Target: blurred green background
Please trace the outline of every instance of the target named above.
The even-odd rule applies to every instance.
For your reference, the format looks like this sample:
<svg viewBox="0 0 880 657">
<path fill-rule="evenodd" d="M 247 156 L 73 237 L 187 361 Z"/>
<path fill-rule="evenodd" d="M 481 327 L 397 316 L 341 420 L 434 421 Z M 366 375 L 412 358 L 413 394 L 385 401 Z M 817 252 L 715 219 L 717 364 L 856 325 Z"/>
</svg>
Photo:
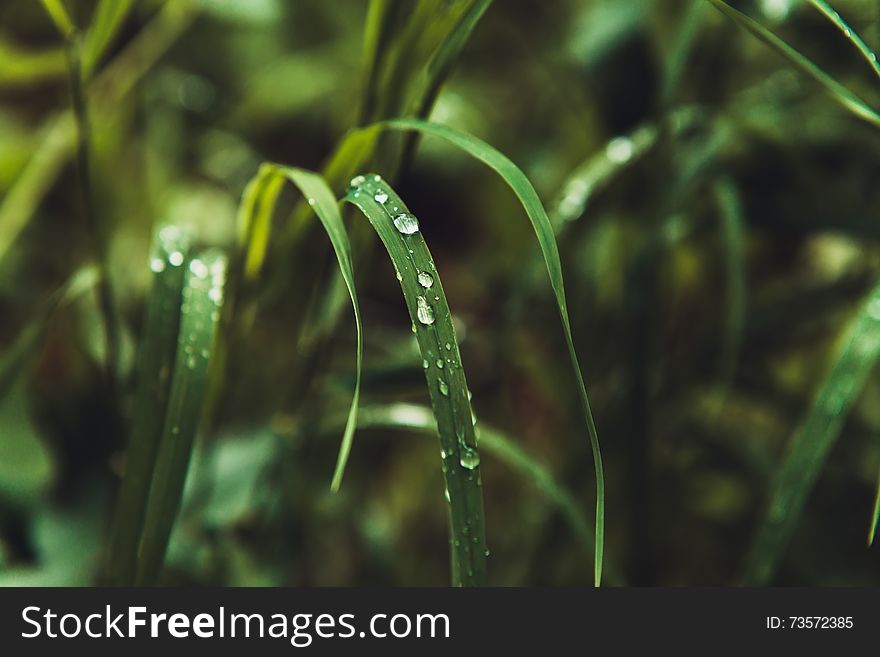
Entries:
<svg viewBox="0 0 880 657">
<path fill-rule="evenodd" d="M 556 222 L 574 331 L 602 444 L 607 476 L 607 583 L 620 585 L 719 585 L 739 583 L 766 507 L 772 476 L 826 377 L 843 333 L 880 275 L 880 130 L 846 113 L 820 87 L 708 4 L 682 0 L 494 1 L 476 28 L 430 117 L 472 133 L 503 151 L 526 171 Z M 96 211 L 108 227 L 110 278 L 123 329 L 118 390 L 102 377 L 106 348 L 94 289 L 60 305 L 44 320 L 48 300 L 75 271 L 95 258 L 89 226 L 80 210 L 66 61 L 62 41 L 39 1 L 0 2 L 0 365 L 0 479 L 0 584 L 87 584 L 96 581 L 124 456 L 153 229 L 159 221 L 193 225 L 204 242 L 231 244 L 241 191 L 265 159 L 319 170 L 363 110 L 365 1 L 204 0 L 196 2 L 137 1 L 103 58 L 91 88 L 92 182 Z M 166 563 L 165 583 L 245 585 L 445 585 L 449 578 L 448 535 L 436 439 L 402 427 L 359 429 L 341 492 L 328 489 L 354 378 L 354 326 L 346 307 L 323 302 L 339 292 L 329 242 L 317 227 L 273 241 L 250 339 L 229 352 L 217 410 L 200 441 Z M 398 170 L 376 162 L 419 218 L 456 317 L 463 361 L 479 420 L 521 446 L 570 492 L 589 526 L 594 506 L 593 467 L 556 310 L 533 232 L 514 196 L 492 173 L 458 152 L 428 139 Z M 880 559 L 865 543 L 880 468 L 880 380 L 875 373 L 859 393 L 770 583 L 792 585 L 877 585 Z M 485 451 L 482 464 L 492 585 L 591 585 L 592 551 L 532 480 Z M 362 233 L 354 264 L 365 337 L 364 412 L 393 404 L 428 405 L 421 363 L 390 262 Z M 805 1 L 765 0 L 737 3 L 874 106 L 880 101 L 878 80 L 841 33 Z M 834 5 L 875 50 L 880 46 L 880 2 L 839 0 Z M 93 2 L 67 2 L 76 24 L 87 25 Z M 27 365 L 10 366 L 23 342 L 34 345 Z M 281 227 L 297 198 L 288 190 L 276 220 Z M 404 27 L 415 3 L 401 3 L 396 21 Z M 410 44 L 417 63 L 429 33 Z"/>
</svg>

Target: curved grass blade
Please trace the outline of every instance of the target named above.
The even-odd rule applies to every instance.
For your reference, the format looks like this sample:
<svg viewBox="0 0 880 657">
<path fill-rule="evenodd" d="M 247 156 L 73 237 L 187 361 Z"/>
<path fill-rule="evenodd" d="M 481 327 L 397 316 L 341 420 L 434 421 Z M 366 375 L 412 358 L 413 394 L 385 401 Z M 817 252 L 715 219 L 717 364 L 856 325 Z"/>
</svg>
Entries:
<svg viewBox="0 0 880 657">
<path fill-rule="evenodd" d="M 788 452 L 780 465 L 771 489 L 768 512 L 760 528 L 746 567 L 746 581 L 751 584 L 764 584 L 771 579 L 796 527 L 806 502 L 831 449 L 840 435 L 847 417 L 880 354 L 880 284 L 877 284 L 859 310 L 852 324 L 846 333 L 831 370 L 821 387 L 815 401 L 804 422 L 793 438 Z"/>
<path fill-rule="evenodd" d="M 83 77 L 87 80 L 90 78 L 102 56 L 111 43 L 119 28 L 133 7 L 133 0 L 100 0 L 94 11 L 90 28 L 85 37 L 82 54 L 81 64 Z"/>
<path fill-rule="evenodd" d="M 862 56 L 868 63 L 876 75 L 880 78 L 880 62 L 877 55 L 851 26 L 846 23 L 846 22 L 836 10 L 823 0 L 809 0 L 812 5 L 829 19 L 846 37 L 859 51 Z"/>
<path fill-rule="evenodd" d="M 441 463 L 449 496 L 452 544 L 453 584 L 457 586 L 472 586 L 485 584 L 487 554 L 479 456 L 468 390 L 451 315 L 441 282 L 424 239 L 419 231 L 418 222 L 399 197 L 378 175 L 353 178 L 351 189 L 344 199 L 358 207 L 368 219 L 384 244 L 395 267 L 422 357 L 431 402 L 437 422 L 441 446 Z"/>
<path fill-rule="evenodd" d="M 238 218 L 238 230 L 240 246 L 244 252 L 245 278 L 255 280 L 261 270 L 271 229 L 272 215 L 280 188 L 285 179 L 294 184 L 304 196 L 326 231 L 337 258 L 338 264 L 351 301 L 355 318 L 357 335 L 356 379 L 352 401 L 331 485 L 334 492 L 339 489 L 352 445 L 357 418 L 357 409 L 359 404 L 363 354 L 363 330 L 354 277 L 350 245 L 336 198 L 322 177 L 314 173 L 300 169 L 268 163 L 262 165 L 259 174 L 247 185 Z"/>
<path fill-rule="evenodd" d="M 61 0 L 41 0 L 44 8 L 61 35 L 65 40 L 70 39 L 77 30 L 70 16 Z"/>
<path fill-rule="evenodd" d="M 137 569 L 138 547 L 141 540 L 147 501 L 166 414 L 177 346 L 185 262 L 189 249 L 189 236 L 176 226 L 165 226 L 157 232 L 152 249 L 150 267 L 153 274 L 152 288 L 149 294 L 137 366 L 138 377 L 131 433 L 129 438 L 123 478 L 118 494 L 108 550 L 107 581 L 116 586 L 133 585 Z"/>
<path fill-rule="evenodd" d="M 180 308 L 180 326 L 171 385 L 153 477 L 146 508 L 136 583 L 141 586 L 155 583 L 163 562 L 169 538 L 179 510 L 187 471 L 194 441 L 206 411 L 211 372 L 226 281 L 227 258 L 219 249 L 198 250 L 188 262 L 184 273 L 183 298 Z"/>
<path fill-rule="evenodd" d="M 880 521 L 880 476 L 878 476 L 878 486 L 875 498 L 872 515 L 872 520 L 869 527 L 868 538 L 868 545 L 869 547 L 873 545 L 878 525 Z"/>
<path fill-rule="evenodd" d="M 594 548 L 595 536 L 588 520 L 581 511 L 576 501 L 569 491 L 555 478 L 551 472 L 534 457 L 501 432 L 481 423 L 475 429 L 480 447 L 532 483 L 556 508 L 573 532 L 589 551 L 591 555 Z M 434 436 L 437 432 L 437 424 L 430 409 L 422 406 L 401 403 L 387 406 L 362 408 L 358 416 L 358 429 L 400 428 L 414 430 Z"/>
<path fill-rule="evenodd" d="M 486 164 L 503 178 L 520 200 L 534 228 L 547 268 L 559 311 L 570 359 L 576 378 L 594 460 L 597 493 L 596 511 L 595 585 L 599 586 L 601 579 L 604 538 L 604 473 L 597 433 L 583 377 L 574 346 L 566 300 L 561 263 L 552 225 L 536 192 L 524 173 L 508 158 L 486 143 L 470 135 L 439 124 L 413 119 L 395 119 L 378 124 L 389 129 L 408 131 L 414 130 L 430 136 L 440 137 L 465 151 L 470 155 Z"/>
<path fill-rule="evenodd" d="M 741 27 L 754 35 L 785 58 L 793 66 L 812 78 L 824 87 L 838 103 L 855 115 L 875 126 L 880 127 L 880 113 L 799 52 L 768 29 L 747 15 L 734 8 L 723 0 L 707 0 Z"/>
</svg>

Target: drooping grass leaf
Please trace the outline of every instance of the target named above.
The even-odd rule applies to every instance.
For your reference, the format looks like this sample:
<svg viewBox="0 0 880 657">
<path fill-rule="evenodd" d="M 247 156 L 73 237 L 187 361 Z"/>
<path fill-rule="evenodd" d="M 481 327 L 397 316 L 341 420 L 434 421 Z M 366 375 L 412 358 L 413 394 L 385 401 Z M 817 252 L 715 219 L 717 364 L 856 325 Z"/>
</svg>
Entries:
<svg viewBox="0 0 880 657">
<path fill-rule="evenodd" d="M 833 446 L 838 438 L 848 416 L 880 354 L 880 283 L 874 288 L 857 313 L 852 324 L 846 332 L 830 372 L 819 390 L 814 403 L 803 423 L 792 439 L 791 444 L 777 471 L 770 493 L 768 511 L 759 531 L 747 564 L 746 581 L 753 584 L 764 584 L 771 579 L 796 527 L 809 495 Z"/>
<path fill-rule="evenodd" d="M 189 250 L 189 236 L 178 227 L 171 225 L 157 231 L 152 250 L 150 265 L 153 276 L 152 288 L 149 294 L 137 366 L 137 387 L 133 417 L 126 455 L 124 476 L 118 494 L 108 551 L 107 581 L 115 585 L 133 585 L 136 574 L 139 543 L 142 537 L 145 510 L 166 414 L 177 347 L 185 263 Z"/>
<path fill-rule="evenodd" d="M 352 444 L 360 395 L 360 385 L 363 354 L 363 335 L 361 318 L 354 280 L 351 250 L 336 198 L 321 176 L 305 170 L 268 163 L 263 165 L 255 178 L 248 184 L 243 197 L 238 219 L 239 244 L 244 254 L 244 274 L 247 279 L 255 280 L 262 267 L 271 229 L 273 211 L 281 185 L 285 179 L 293 183 L 301 192 L 320 221 L 330 239 L 353 307 L 357 333 L 356 379 L 352 401 L 331 486 L 334 491 L 339 489 Z"/>
<path fill-rule="evenodd" d="M 76 28 L 69 14 L 63 4 L 62 0 L 41 0 L 45 10 L 55 25 L 61 35 L 65 40 L 70 38 L 75 33 Z"/>
<path fill-rule="evenodd" d="M 89 30 L 86 35 L 83 47 L 81 63 L 83 77 L 88 80 L 94 71 L 102 56 L 110 45 L 118 30 L 133 6 L 135 0 L 100 0 L 94 12 Z"/>
<path fill-rule="evenodd" d="M 738 25 L 758 38 L 785 58 L 793 66 L 812 78 L 824 87 L 838 103 L 858 117 L 880 128 L 880 113 L 819 67 L 767 28 L 747 15 L 731 6 L 723 0 L 708 0 L 719 10 L 730 18 Z"/>
<path fill-rule="evenodd" d="M 396 269 L 423 361 L 430 399 L 437 422 L 441 446 L 441 462 L 450 502 L 453 584 L 459 587 L 485 584 L 487 554 L 479 456 L 468 390 L 451 315 L 439 276 L 416 219 L 396 193 L 377 175 L 357 176 L 344 200 L 357 206 L 369 220 L 383 243 Z"/>
<path fill-rule="evenodd" d="M 878 482 L 872 514 L 872 519 L 869 526 L 868 539 L 868 545 L 871 546 L 873 545 L 878 525 L 880 521 L 880 475 L 878 475 Z"/>
<path fill-rule="evenodd" d="M 576 379 L 594 461 L 597 493 L 596 510 L 595 584 L 599 586 L 601 579 L 604 538 L 604 475 L 599 443 L 585 384 L 574 345 L 567 306 L 561 263 L 552 225 L 536 192 L 526 176 L 510 159 L 489 145 L 470 135 L 439 124 L 413 119 L 395 119 L 379 124 L 390 129 L 408 131 L 413 130 L 444 139 L 487 165 L 502 177 L 519 199 L 534 228 L 547 268 L 562 323 L 566 343 Z"/>
<path fill-rule="evenodd" d="M 859 51 L 862 56 L 868 63 L 876 75 L 880 78 L 880 62 L 877 55 L 855 30 L 844 20 L 837 10 L 836 10 L 823 0 L 809 0 L 813 6 L 826 16 L 845 36 Z"/>
<path fill-rule="evenodd" d="M 141 586 L 155 583 L 163 562 L 169 538 L 180 507 L 186 475 L 195 439 L 207 409 L 208 394 L 227 275 L 227 258 L 222 251 L 213 248 L 196 251 L 185 266 L 179 329 L 173 373 L 165 417 L 146 508 L 136 581 Z"/>
</svg>

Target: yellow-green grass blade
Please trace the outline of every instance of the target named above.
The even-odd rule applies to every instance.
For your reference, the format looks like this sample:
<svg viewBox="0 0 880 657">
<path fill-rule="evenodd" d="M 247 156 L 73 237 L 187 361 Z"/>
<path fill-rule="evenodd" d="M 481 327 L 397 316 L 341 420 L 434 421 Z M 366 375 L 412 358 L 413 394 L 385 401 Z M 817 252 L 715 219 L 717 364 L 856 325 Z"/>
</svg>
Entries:
<svg viewBox="0 0 880 657">
<path fill-rule="evenodd" d="M 90 27 L 85 37 L 82 54 L 81 64 L 83 77 L 87 80 L 90 78 L 101 58 L 111 44 L 118 30 L 133 7 L 134 0 L 100 0 L 94 11 Z"/>
<path fill-rule="evenodd" d="M 825 88 L 838 103 L 856 116 L 880 128 L 880 113 L 798 51 L 767 28 L 744 13 L 734 8 L 723 0 L 707 0 L 741 27 L 755 36 L 782 56 L 792 65 L 813 79 Z"/>
<path fill-rule="evenodd" d="M 880 62 L 877 55 L 857 32 L 845 21 L 838 11 L 823 0 L 809 0 L 812 5 L 829 19 L 845 36 L 858 50 L 863 58 L 867 61 L 876 75 L 880 78 Z"/>
<path fill-rule="evenodd" d="M 477 586 L 485 584 L 487 553 L 479 455 L 469 394 L 452 318 L 439 276 L 416 219 L 393 189 L 378 176 L 372 175 L 353 178 L 352 186 L 344 200 L 357 206 L 369 220 L 383 243 L 395 267 L 423 361 L 429 395 L 437 424 L 441 446 L 441 464 L 449 497 L 453 572 L 452 577 L 454 586 Z"/>
<path fill-rule="evenodd" d="M 533 226 L 545 261 L 562 323 L 565 340 L 576 379 L 594 461 L 596 481 L 596 513 L 595 584 L 600 585 L 604 542 L 604 511 L 605 507 L 604 472 L 598 438 L 585 384 L 574 345 L 567 306 L 561 262 L 553 228 L 539 197 L 526 176 L 510 159 L 486 143 L 468 134 L 440 124 L 414 119 L 395 119 L 379 124 L 389 129 L 406 131 L 415 130 L 429 136 L 440 137 L 484 163 L 500 175 L 517 196 Z"/>
<path fill-rule="evenodd" d="M 177 226 L 169 225 L 157 231 L 151 251 L 150 268 L 153 273 L 152 287 L 148 297 L 143 331 L 138 352 L 137 379 L 133 417 L 126 455 L 124 473 L 117 498 L 108 550 L 106 577 L 108 583 L 121 586 L 133 584 L 135 580 L 139 545 L 142 535 L 146 506 L 166 413 L 177 348 L 185 261 L 189 251 L 189 235 Z"/>
<path fill-rule="evenodd" d="M 880 476 L 878 476 L 878 484 L 873 507 L 871 522 L 869 526 L 868 539 L 868 545 L 872 546 L 874 542 L 878 525 L 880 521 Z"/>
<path fill-rule="evenodd" d="M 65 40 L 70 39 L 77 30 L 69 14 L 66 9 L 62 0 L 41 0 L 44 8 L 61 35 Z"/>
<path fill-rule="evenodd" d="M 146 509 L 136 581 L 140 585 L 153 585 L 160 572 L 169 540 L 181 503 L 186 476 L 194 443 L 208 407 L 207 401 L 224 298 L 227 270 L 227 256 L 217 248 L 195 251 L 185 265 L 179 328 L 174 367 L 166 412 Z"/>
<path fill-rule="evenodd" d="M 793 437 L 790 446 L 779 467 L 771 487 L 768 510 L 758 533 L 746 566 L 746 582 L 753 584 L 763 584 L 770 581 L 781 558 L 790 541 L 810 493 L 834 444 L 840 435 L 847 417 L 864 386 L 880 354 L 880 284 L 877 284 L 862 305 L 844 336 L 830 372 L 818 391 L 815 401 L 803 423 Z"/>
<path fill-rule="evenodd" d="M 343 280 L 347 288 L 355 317 L 357 337 L 356 375 L 353 396 L 331 485 L 332 490 L 337 491 L 340 486 L 353 441 L 360 395 L 360 388 L 363 354 L 363 333 L 360 311 L 354 279 L 351 248 L 336 198 L 322 177 L 306 170 L 268 163 L 261 166 L 259 173 L 246 187 L 238 217 L 239 244 L 243 255 L 245 279 L 256 280 L 262 268 L 271 231 L 272 218 L 280 187 L 286 179 L 297 187 L 325 229 L 335 253 Z"/>
</svg>

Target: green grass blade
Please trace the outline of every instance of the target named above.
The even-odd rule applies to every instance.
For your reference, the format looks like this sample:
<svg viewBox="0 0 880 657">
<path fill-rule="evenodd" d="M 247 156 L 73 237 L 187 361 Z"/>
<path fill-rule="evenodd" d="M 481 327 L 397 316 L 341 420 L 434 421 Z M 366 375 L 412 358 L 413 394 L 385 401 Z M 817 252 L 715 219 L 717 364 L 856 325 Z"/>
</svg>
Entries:
<svg viewBox="0 0 880 657">
<path fill-rule="evenodd" d="M 207 398 L 226 281 L 227 258 L 219 249 L 205 249 L 197 252 L 185 265 L 182 302 L 180 306 L 180 323 L 173 375 L 152 482 L 147 503 L 136 583 L 149 586 L 155 583 L 162 565 L 170 536 L 180 507 L 188 467 L 195 438 L 207 409 Z"/>
<path fill-rule="evenodd" d="M 295 185 L 307 200 L 307 206 L 311 208 L 322 224 L 331 242 L 351 301 L 355 318 L 357 335 L 356 377 L 352 401 L 331 485 L 332 491 L 338 491 L 352 446 L 359 402 L 363 355 L 363 334 L 361 317 L 354 279 L 351 248 L 336 198 L 322 176 L 305 170 L 267 163 L 262 166 L 257 176 L 248 184 L 243 197 L 238 219 L 238 230 L 240 246 L 244 253 L 245 277 L 254 281 L 261 270 L 269 238 L 273 211 L 281 185 L 286 179 Z"/>
<path fill-rule="evenodd" d="M 439 124 L 413 119 L 395 119 L 380 124 L 390 129 L 409 131 L 414 130 L 430 136 L 439 137 L 460 148 L 470 155 L 486 164 L 502 177 L 520 200 L 534 228 L 547 268 L 555 295 L 571 362 L 576 378 L 594 460 L 597 493 L 596 516 L 595 583 L 599 586 L 601 579 L 604 538 L 604 473 L 597 433 L 583 377 L 574 346 L 567 307 L 561 263 L 552 225 L 538 195 L 525 175 L 511 160 L 489 145 L 470 135 Z"/>
<path fill-rule="evenodd" d="M 41 0 L 45 10 L 63 38 L 67 40 L 71 38 L 75 32 L 76 28 L 70 16 L 61 0 Z"/>
<path fill-rule="evenodd" d="M 100 0 L 94 12 L 90 28 L 86 35 L 83 48 L 81 64 L 83 78 L 88 80 L 94 71 L 102 56 L 110 45 L 119 28 L 133 7 L 133 0 Z"/>
<path fill-rule="evenodd" d="M 872 546 L 874 542 L 878 525 L 880 521 L 880 476 L 878 476 L 878 484 L 874 502 L 871 522 L 869 526 L 868 539 L 868 546 Z"/>
<path fill-rule="evenodd" d="M 184 275 L 184 263 L 189 250 L 189 236 L 176 226 L 166 226 L 157 232 L 152 251 L 150 265 L 153 275 L 152 289 L 149 294 L 139 352 L 137 371 L 138 378 L 131 433 L 128 442 L 123 479 L 119 489 L 109 543 L 106 579 L 111 584 L 119 586 L 133 585 L 137 569 L 138 548 L 142 535 L 145 512 L 166 413 L 177 346 Z"/>
<path fill-rule="evenodd" d="M 735 9 L 723 0 L 707 0 L 741 27 L 751 33 L 786 59 L 793 66 L 812 78 L 825 88 L 839 104 L 860 118 L 880 128 L 880 113 L 864 101 L 795 49 L 768 29 L 747 15 Z"/>
<path fill-rule="evenodd" d="M 743 339 L 745 325 L 747 286 L 744 225 L 742 204 L 735 183 L 725 176 L 716 183 L 714 189 L 716 200 L 720 213 L 724 254 L 726 289 L 725 299 L 727 307 L 722 344 L 720 379 L 724 392 L 728 389 L 733 379 Z"/>
<path fill-rule="evenodd" d="M 836 10 L 823 0 L 809 0 L 813 6 L 828 18 L 846 37 L 859 51 L 862 56 L 868 63 L 876 75 L 880 78 L 880 62 L 877 55 L 855 30 L 848 24 Z"/>
<path fill-rule="evenodd" d="M 377 175 L 355 177 L 345 200 L 357 206 L 369 220 L 381 239 L 396 269 L 423 361 L 430 399 L 437 422 L 441 446 L 441 462 L 449 495 L 452 543 L 453 584 L 457 586 L 484 585 L 486 578 L 487 553 L 479 457 L 468 390 L 451 315 L 438 273 L 417 222 L 398 195 Z"/>
<path fill-rule="evenodd" d="M 791 538 L 809 495 L 833 446 L 840 435 L 847 417 L 880 354 L 880 284 L 877 284 L 863 304 L 845 335 L 831 370 L 818 392 L 816 399 L 805 420 L 793 438 L 787 454 L 780 465 L 771 489 L 767 515 L 758 533 L 746 568 L 746 581 L 753 584 L 764 584 L 771 579 L 778 563 Z"/>
</svg>

